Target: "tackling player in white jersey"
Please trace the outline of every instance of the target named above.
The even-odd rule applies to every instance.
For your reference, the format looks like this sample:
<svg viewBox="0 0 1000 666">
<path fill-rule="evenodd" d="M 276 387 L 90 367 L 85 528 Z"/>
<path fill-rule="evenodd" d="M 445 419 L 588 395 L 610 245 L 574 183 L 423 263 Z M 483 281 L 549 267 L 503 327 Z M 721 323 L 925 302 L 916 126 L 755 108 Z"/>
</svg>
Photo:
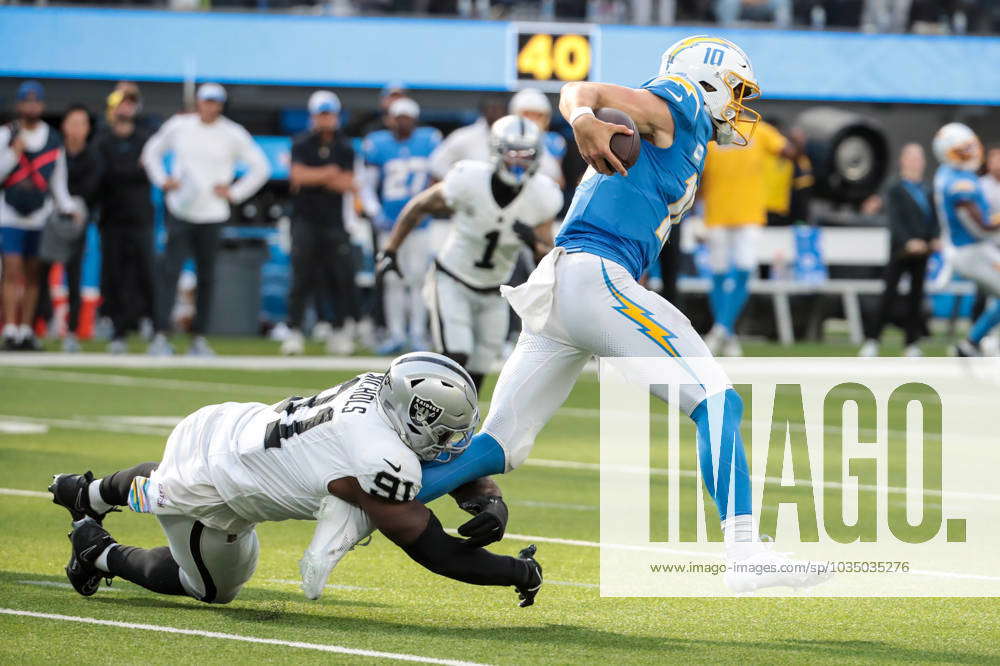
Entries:
<svg viewBox="0 0 1000 666">
<path fill-rule="evenodd" d="M 531 605 L 541 583 L 541 571 L 529 546 L 518 558 L 497 556 L 479 547 L 501 537 L 507 516 L 497 486 L 489 479 L 466 485 L 452 494 L 464 509 L 479 514 L 459 529 L 468 541 L 446 535 L 434 514 L 414 499 L 421 488 L 421 461 L 445 463 L 463 452 L 479 419 L 477 393 L 468 374 L 453 361 L 433 353 L 411 353 L 395 359 L 386 373 L 367 373 L 308 398 L 292 397 L 276 405 L 231 402 L 205 407 L 182 420 L 170 435 L 161 462 L 143 463 L 96 480 L 91 473 L 57 475 L 50 487 L 54 502 L 68 509 L 73 517 L 73 552 L 66 572 L 76 591 L 85 596 L 95 593 L 102 578 L 118 576 L 158 593 L 190 596 L 208 603 L 230 603 L 256 570 L 259 547 L 254 525 L 267 521 L 319 519 L 316 535 L 301 564 L 305 595 L 317 599 L 332 568 L 356 542 L 378 528 L 418 563 L 439 574 L 472 584 L 516 586 L 524 605 Z M 107 513 L 127 504 L 134 511 L 156 515 L 170 546 L 148 549 L 119 545 L 101 524 Z"/>
<path fill-rule="evenodd" d="M 494 361 L 499 358 L 508 329 L 508 308 L 500 293 L 500 286 L 510 279 L 522 242 L 540 257 L 552 248 L 552 221 L 563 206 L 562 190 L 550 177 L 537 172 L 544 152 L 541 133 L 535 122 L 513 115 L 500 118 L 491 128 L 491 162 L 464 160 L 456 164 L 443 180 L 410 200 L 400 215 L 378 263 L 380 274 L 390 271 L 402 273 L 395 256 L 411 231 L 428 215 L 452 217 L 452 227 L 429 275 L 424 289 L 432 324 L 432 335 L 436 350 L 457 361 L 469 371 L 478 389 Z"/>
</svg>

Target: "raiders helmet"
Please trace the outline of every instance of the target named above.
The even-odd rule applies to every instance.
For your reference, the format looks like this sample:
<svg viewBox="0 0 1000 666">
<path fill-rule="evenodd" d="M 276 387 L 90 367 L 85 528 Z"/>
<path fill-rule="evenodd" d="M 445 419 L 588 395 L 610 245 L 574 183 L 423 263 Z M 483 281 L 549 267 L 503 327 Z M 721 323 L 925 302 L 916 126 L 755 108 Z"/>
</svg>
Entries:
<svg viewBox="0 0 1000 666">
<path fill-rule="evenodd" d="M 541 133 L 535 123 L 520 116 L 508 115 L 496 120 L 490 130 L 490 146 L 494 165 L 501 180 L 511 187 L 520 187 L 538 170 L 544 149 Z"/>
<path fill-rule="evenodd" d="M 442 355 L 430 352 L 412 352 L 394 359 L 385 374 L 379 392 L 380 405 L 403 442 L 423 461 L 446 461 L 464 452 L 479 421 L 478 397 L 474 382 L 464 368 L 454 361 Z"/>
</svg>

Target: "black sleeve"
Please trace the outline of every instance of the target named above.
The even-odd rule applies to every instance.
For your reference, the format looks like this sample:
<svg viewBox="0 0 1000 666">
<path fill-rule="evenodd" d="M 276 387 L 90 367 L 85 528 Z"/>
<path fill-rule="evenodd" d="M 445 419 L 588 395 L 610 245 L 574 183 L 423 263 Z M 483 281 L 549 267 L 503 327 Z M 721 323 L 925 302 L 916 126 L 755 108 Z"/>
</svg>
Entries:
<svg viewBox="0 0 1000 666">
<path fill-rule="evenodd" d="M 102 154 L 93 144 L 87 148 L 87 167 L 78 184 L 78 192 L 73 193 L 82 197 L 86 202 L 88 206 L 93 206 L 99 192 L 102 182 L 105 166 Z"/>
<path fill-rule="evenodd" d="M 307 165 L 308 159 L 308 135 L 304 135 L 296 138 L 293 142 L 291 150 L 291 163 Z"/>
<path fill-rule="evenodd" d="M 925 190 L 930 209 L 929 221 L 930 225 L 928 240 L 932 240 L 941 237 L 941 231 L 940 220 L 938 216 L 938 209 L 935 200 L 934 192 L 932 191 Z"/>
<path fill-rule="evenodd" d="M 353 171 L 354 168 L 355 154 L 352 146 L 348 140 L 342 138 L 337 152 L 336 161 L 337 165 L 343 169 L 349 171 Z"/>
<path fill-rule="evenodd" d="M 469 548 L 463 540 L 447 535 L 435 515 L 431 513 L 426 529 L 413 543 L 401 547 L 415 561 L 434 573 L 466 583 L 479 585 L 522 586 L 530 584 L 531 570 L 524 561 L 511 557 L 493 554 L 481 547 Z"/>
<path fill-rule="evenodd" d="M 915 229 L 910 218 L 909 201 L 907 201 L 910 197 L 901 183 L 896 183 L 889 190 L 887 194 L 887 211 L 893 244 L 897 248 L 903 246 L 908 241 L 920 235 L 919 230 Z"/>
</svg>

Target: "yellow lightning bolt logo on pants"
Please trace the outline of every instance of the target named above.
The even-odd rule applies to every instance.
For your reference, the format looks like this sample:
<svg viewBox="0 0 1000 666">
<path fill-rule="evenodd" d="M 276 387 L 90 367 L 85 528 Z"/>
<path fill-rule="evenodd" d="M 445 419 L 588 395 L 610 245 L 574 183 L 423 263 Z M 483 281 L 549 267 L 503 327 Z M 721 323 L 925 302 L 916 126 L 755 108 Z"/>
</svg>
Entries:
<svg viewBox="0 0 1000 666">
<path fill-rule="evenodd" d="M 605 283 L 611 295 L 620 305 L 613 308 L 638 325 L 638 330 L 673 357 L 681 357 L 671 341 L 676 336 L 652 318 L 650 311 L 630 300 L 614 286 L 602 261 L 602 270 Z"/>
</svg>

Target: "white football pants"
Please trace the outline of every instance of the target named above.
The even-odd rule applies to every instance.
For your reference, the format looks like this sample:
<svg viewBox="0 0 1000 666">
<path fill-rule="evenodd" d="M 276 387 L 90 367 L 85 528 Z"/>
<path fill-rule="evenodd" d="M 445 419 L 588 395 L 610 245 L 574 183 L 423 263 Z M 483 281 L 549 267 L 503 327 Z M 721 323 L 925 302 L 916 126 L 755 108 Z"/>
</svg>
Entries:
<svg viewBox="0 0 1000 666">
<path fill-rule="evenodd" d="M 428 228 L 412 230 L 398 250 L 397 261 L 403 274 L 402 280 L 394 271 L 387 272 L 384 278 L 383 301 L 386 324 L 392 339 L 398 341 L 406 341 L 409 333 L 410 340 L 425 340 L 427 330 L 427 313 L 421 290 L 433 256 Z M 383 247 L 388 237 L 387 232 L 380 241 Z"/>
<path fill-rule="evenodd" d="M 504 293 L 525 323 L 514 351 L 501 371 L 482 430 L 498 441 L 505 452 L 508 472 L 527 458 L 538 433 L 567 398 L 579 374 L 592 356 L 613 357 L 673 357 L 683 366 L 685 357 L 711 357 L 710 351 L 684 315 L 665 299 L 639 285 L 621 265 L 586 252 L 568 254 L 558 247 L 543 260 L 524 286 Z M 707 397 L 705 387 L 729 384 L 720 366 L 708 382 L 704 378 L 681 385 L 679 408 L 689 414 Z M 667 385 L 653 384 L 652 393 L 667 402 Z M 553 280 L 551 291 L 546 285 Z"/>
</svg>

